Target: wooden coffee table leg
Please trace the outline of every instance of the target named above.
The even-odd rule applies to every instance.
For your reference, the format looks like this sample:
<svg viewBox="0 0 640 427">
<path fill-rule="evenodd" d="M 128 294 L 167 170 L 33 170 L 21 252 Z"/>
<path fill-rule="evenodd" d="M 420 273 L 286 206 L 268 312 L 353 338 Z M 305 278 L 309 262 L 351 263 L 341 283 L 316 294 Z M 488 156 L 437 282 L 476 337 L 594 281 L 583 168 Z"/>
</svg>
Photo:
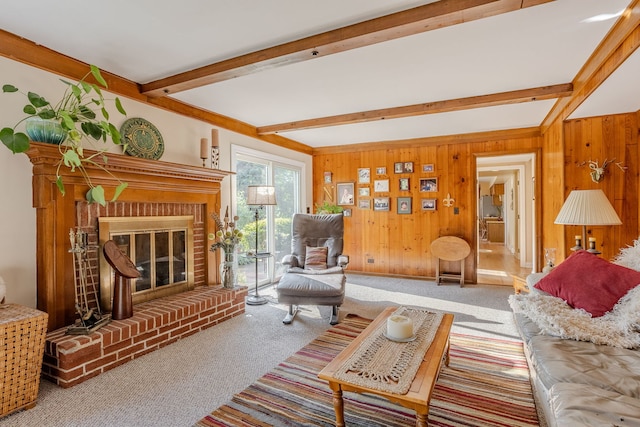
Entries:
<svg viewBox="0 0 640 427">
<path fill-rule="evenodd" d="M 344 409 L 343 396 L 342 392 L 341 385 L 337 383 L 330 383 L 330 387 L 333 391 L 333 402 L 336 419 L 336 427 L 345 427 L 344 414 Z"/>
<path fill-rule="evenodd" d="M 428 427 L 428 417 L 429 407 L 428 405 L 424 407 L 420 407 L 416 409 L 416 427 Z"/>
</svg>

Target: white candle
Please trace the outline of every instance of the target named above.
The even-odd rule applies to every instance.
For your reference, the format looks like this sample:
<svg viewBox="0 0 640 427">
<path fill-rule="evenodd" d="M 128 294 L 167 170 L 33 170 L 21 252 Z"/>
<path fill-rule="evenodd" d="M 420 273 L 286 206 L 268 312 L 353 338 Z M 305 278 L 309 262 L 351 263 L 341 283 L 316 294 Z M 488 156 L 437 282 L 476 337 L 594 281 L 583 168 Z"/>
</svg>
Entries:
<svg viewBox="0 0 640 427">
<path fill-rule="evenodd" d="M 412 337 L 414 333 L 413 328 L 413 322 L 411 318 L 405 316 L 399 315 L 391 315 L 387 320 L 387 336 L 393 339 L 407 339 Z"/>
<path fill-rule="evenodd" d="M 200 158 L 202 159 L 206 159 L 208 158 L 209 150 L 208 140 L 205 138 L 201 138 L 200 145 Z"/>
<path fill-rule="evenodd" d="M 218 129 L 212 129 L 211 146 L 217 148 L 219 145 L 219 133 Z"/>
</svg>

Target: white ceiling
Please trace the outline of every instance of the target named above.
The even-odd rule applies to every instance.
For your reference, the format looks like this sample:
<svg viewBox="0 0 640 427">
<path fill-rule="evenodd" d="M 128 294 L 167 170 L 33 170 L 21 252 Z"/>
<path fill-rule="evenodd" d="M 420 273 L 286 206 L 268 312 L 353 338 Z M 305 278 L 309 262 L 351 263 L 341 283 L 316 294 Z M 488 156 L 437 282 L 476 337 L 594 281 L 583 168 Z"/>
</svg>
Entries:
<svg viewBox="0 0 640 427">
<path fill-rule="evenodd" d="M 588 22 L 594 16 L 617 13 L 627 6 L 630 0 L 558 0 L 545 4 L 292 64 L 278 67 L 170 95 L 175 99 L 258 127 L 299 120 L 568 83 L 572 80 L 618 18 Z M 105 3 L 94 0 L 16 0 L 3 3 L 0 24 L 2 29 L 135 82 L 146 83 L 209 64 L 434 1 L 386 0 L 182 0 L 178 2 L 150 0 L 111 0 Z M 556 99 L 288 132 L 280 135 L 313 147 L 319 147 L 540 126 Z M 640 110 L 640 85 L 636 84 L 640 69 L 640 56 L 637 52 L 570 117 L 574 118 Z"/>
</svg>

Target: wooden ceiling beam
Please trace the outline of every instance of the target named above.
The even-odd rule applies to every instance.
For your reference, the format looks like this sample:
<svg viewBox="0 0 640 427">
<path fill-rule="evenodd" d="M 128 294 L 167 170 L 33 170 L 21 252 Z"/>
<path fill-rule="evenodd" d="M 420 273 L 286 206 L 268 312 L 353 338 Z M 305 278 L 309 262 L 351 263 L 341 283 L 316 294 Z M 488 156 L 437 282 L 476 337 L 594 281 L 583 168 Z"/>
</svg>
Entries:
<svg viewBox="0 0 640 427">
<path fill-rule="evenodd" d="M 571 96 L 573 88 L 571 83 L 555 85 L 477 96 L 432 102 L 391 108 L 380 109 L 290 122 L 273 125 L 258 127 L 258 134 L 264 135 L 290 131 L 366 122 L 370 121 L 394 119 L 423 115 L 449 112 L 469 109 L 537 101 Z"/>
<path fill-rule="evenodd" d="M 158 97 L 199 87 L 262 71 L 267 69 L 309 60 L 374 44 L 505 13 L 549 2 L 554 0 L 441 0 L 436 2 L 336 29 L 229 59 L 147 83 L 141 86 L 141 92 L 147 96 Z"/>
<path fill-rule="evenodd" d="M 543 121 L 541 125 L 541 130 L 544 134 L 556 120 L 564 120 L 572 114 L 587 98 L 633 54 L 640 45 L 640 0 L 633 0 L 618 20 L 598 46 L 573 80 L 574 94 L 570 97 L 559 99 Z"/>
</svg>

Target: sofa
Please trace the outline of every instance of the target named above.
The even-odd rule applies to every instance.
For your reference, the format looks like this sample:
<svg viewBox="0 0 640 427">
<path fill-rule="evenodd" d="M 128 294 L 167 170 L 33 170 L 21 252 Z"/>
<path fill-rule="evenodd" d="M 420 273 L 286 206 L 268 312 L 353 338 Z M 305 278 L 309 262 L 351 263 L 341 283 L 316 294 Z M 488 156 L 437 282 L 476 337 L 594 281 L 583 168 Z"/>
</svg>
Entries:
<svg viewBox="0 0 640 427">
<path fill-rule="evenodd" d="M 610 262 L 584 251 L 573 254 L 549 273 L 533 273 L 526 278 L 529 294 L 512 295 L 508 298 L 514 313 L 515 323 L 523 341 L 525 353 L 529 367 L 537 408 L 549 426 L 640 426 L 640 272 L 616 262 Z"/>
</svg>

